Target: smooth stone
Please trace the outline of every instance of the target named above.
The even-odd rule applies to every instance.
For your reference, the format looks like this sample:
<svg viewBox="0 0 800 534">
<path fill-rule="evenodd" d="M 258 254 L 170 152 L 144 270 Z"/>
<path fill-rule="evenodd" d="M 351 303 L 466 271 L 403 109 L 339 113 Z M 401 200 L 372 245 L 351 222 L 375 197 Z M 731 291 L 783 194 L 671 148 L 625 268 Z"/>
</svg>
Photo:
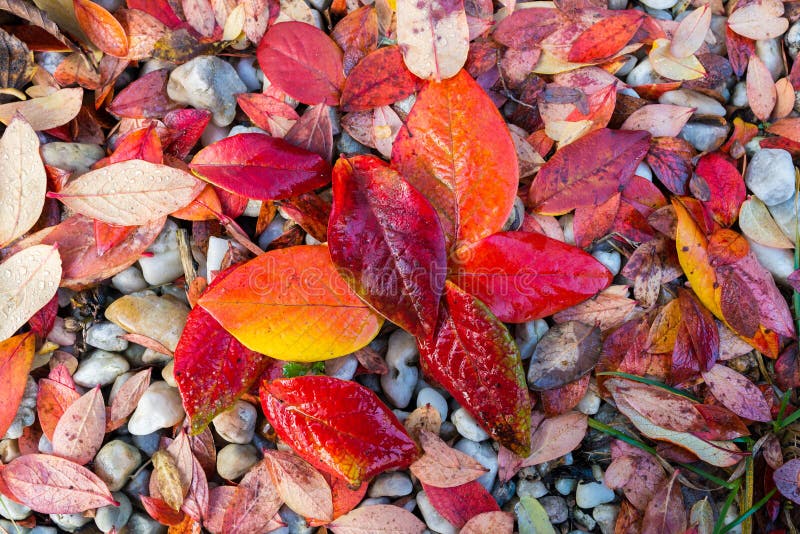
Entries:
<svg viewBox="0 0 800 534">
<path fill-rule="evenodd" d="M 236 71 L 239 77 L 245 85 L 249 92 L 260 92 L 262 87 L 263 74 L 259 77 L 260 71 L 255 65 L 255 57 L 250 56 L 239 59 L 236 63 Z"/>
<path fill-rule="evenodd" d="M 145 62 L 142 66 L 139 71 L 139 76 L 140 78 L 150 73 L 155 71 L 164 69 L 171 70 L 176 66 L 174 63 L 160 59 L 154 58 Z"/>
<path fill-rule="evenodd" d="M 113 383 L 117 377 L 128 371 L 130 367 L 128 360 L 118 354 L 99 349 L 92 352 L 88 358 L 80 362 L 77 370 L 73 376 L 73 378 L 78 385 L 88 388 L 92 388 L 96 386 L 104 386 Z"/>
<path fill-rule="evenodd" d="M 28 376 L 23 393 L 23 397 L 18 408 L 15 417 L 2 439 L 16 439 L 22 436 L 24 429 L 34 423 L 36 415 L 36 405 L 38 389 L 37 383 L 32 377 Z"/>
<path fill-rule="evenodd" d="M 634 87 L 644 85 L 659 83 L 662 79 L 653 69 L 649 59 L 645 58 L 638 63 L 629 73 L 626 78 L 627 84 Z"/>
<path fill-rule="evenodd" d="M 566 496 L 572 493 L 575 489 L 577 485 L 577 481 L 572 478 L 559 478 L 554 484 L 555 489 L 562 495 Z"/>
<path fill-rule="evenodd" d="M 586 509 L 590 509 L 602 504 L 608 503 L 613 501 L 615 497 L 615 492 L 600 482 L 590 482 L 578 485 L 576 492 L 576 502 L 579 507 Z"/>
<path fill-rule="evenodd" d="M 774 38 L 772 39 L 756 40 L 755 44 L 756 54 L 759 57 L 770 72 L 774 82 L 783 75 L 784 71 L 783 59 L 781 47 L 780 38 Z"/>
<path fill-rule="evenodd" d="M 286 221 L 282 216 L 276 215 L 259 236 L 258 239 L 258 246 L 263 249 L 266 249 L 270 243 L 282 235 Z"/>
<path fill-rule="evenodd" d="M 80 175 L 89 171 L 91 166 L 106 155 L 104 150 L 100 145 L 81 143 L 57 142 L 52 142 L 41 145 L 40 152 L 43 160 L 45 164 Z"/>
<path fill-rule="evenodd" d="M 389 337 L 386 361 L 390 371 L 380 377 L 380 384 L 385 394 L 394 406 L 401 409 L 407 407 L 412 397 L 415 385 L 419 376 L 419 371 L 416 366 L 419 356 L 415 337 L 402 330 L 397 330 Z"/>
<path fill-rule="evenodd" d="M 465 438 L 476 442 L 480 442 L 489 438 L 488 433 L 480 427 L 473 417 L 462 407 L 454 411 L 451 417 L 451 420 L 455 426 L 459 434 Z"/>
<path fill-rule="evenodd" d="M 54 527 L 48 526 L 37 526 L 27 532 L 30 534 L 58 534 L 58 529 Z M 17 534 L 16 531 L 8 531 L 14 533 L 12 534 Z"/>
<path fill-rule="evenodd" d="M 795 169 L 791 155 L 788 151 L 781 149 L 762 149 L 756 152 L 748 164 L 744 179 L 747 186 L 754 194 L 768 206 L 779 204 L 791 198 L 794 193 L 795 177 Z"/>
<path fill-rule="evenodd" d="M 287 526 L 289 530 L 289 534 L 311 534 L 315 529 L 309 526 L 305 518 L 296 513 L 285 505 L 283 505 L 279 510 L 280 517 Z"/>
<path fill-rule="evenodd" d="M 145 468 L 146 469 L 141 469 L 136 472 L 125 485 L 123 489 L 129 497 L 136 499 L 140 495 L 149 493 L 149 484 L 152 471 Z"/>
<path fill-rule="evenodd" d="M 164 381 L 172 387 L 177 388 L 178 386 L 174 374 L 174 358 L 169 360 L 165 367 L 161 370 L 161 375 Z"/>
<path fill-rule="evenodd" d="M 618 505 L 602 504 L 595 507 L 592 512 L 592 517 L 597 523 L 601 530 L 602 534 L 614 534 L 616 521 L 620 509 Z"/>
<path fill-rule="evenodd" d="M 569 516 L 569 511 L 565 499 L 560 496 L 551 496 L 542 497 L 539 501 L 542 506 L 547 513 L 551 524 L 560 524 L 565 522 Z"/>
<path fill-rule="evenodd" d="M 217 454 L 217 472 L 219 476 L 226 480 L 235 480 L 247 473 L 260 459 L 257 449 L 253 445 L 229 444 L 222 448 Z"/>
<path fill-rule="evenodd" d="M 120 375 L 115 379 L 109 392 L 108 399 L 109 406 L 113 401 L 122 386 L 128 379 L 132 377 L 136 373 L 129 371 Z"/>
<path fill-rule="evenodd" d="M 352 380 L 358 368 L 359 363 L 357 358 L 352 353 L 344 356 L 325 361 L 325 375 L 344 380 Z"/>
<path fill-rule="evenodd" d="M 697 150 L 701 152 L 710 152 L 720 147 L 728 136 L 728 126 L 713 124 L 707 124 L 699 122 L 691 123 L 686 124 L 680 132 L 679 136 L 691 144 Z"/>
<path fill-rule="evenodd" d="M 145 280 L 140 269 L 135 266 L 130 266 L 113 277 L 112 278 L 112 285 L 118 290 L 125 295 L 141 291 L 147 288 L 148 284 Z"/>
<path fill-rule="evenodd" d="M 800 213 L 800 202 L 796 201 L 793 194 L 793 196 L 781 203 L 768 207 L 770 213 L 781 230 L 790 240 L 795 241 L 795 236 L 797 220 L 796 213 Z"/>
<path fill-rule="evenodd" d="M 171 282 L 183 275 L 183 267 L 181 261 L 177 238 L 178 227 L 175 222 L 168 220 L 156 240 L 148 247 L 147 251 L 153 254 L 149 257 L 143 256 L 138 260 L 145 280 L 153 287 Z"/>
<path fill-rule="evenodd" d="M 592 531 L 598 523 L 591 516 L 580 509 L 576 507 L 573 511 L 573 516 L 576 522 L 581 526 L 587 529 L 587 531 Z"/>
<path fill-rule="evenodd" d="M 136 512 L 132 514 L 127 526 L 127 534 L 166 534 L 168 531 L 168 527 L 161 524 L 144 514 Z"/>
<path fill-rule="evenodd" d="M 548 494 L 548 490 L 545 484 L 540 480 L 521 478 L 517 486 L 516 493 L 520 498 L 525 497 L 530 497 L 538 499 Z"/>
<path fill-rule="evenodd" d="M 66 58 L 65 54 L 54 52 L 45 52 L 38 54 L 37 66 L 50 73 L 50 74 L 54 74 L 58 66 Z"/>
<path fill-rule="evenodd" d="M 448 522 L 434 507 L 430 502 L 425 492 L 421 490 L 416 496 L 417 504 L 426 525 L 430 530 L 439 534 L 457 534 L 458 530 L 455 526 Z"/>
<path fill-rule="evenodd" d="M 94 460 L 93 466 L 95 474 L 105 482 L 111 491 L 118 491 L 122 489 L 129 478 L 141 464 L 142 460 L 141 454 L 137 448 L 120 440 L 113 440 L 104 445 L 98 452 Z"/>
<path fill-rule="evenodd" d="M 587 415 L 594 415 L 599 411 L 602 401 L 600 397 L 590 388 L 579 402 L 577 406 L 578 411 Z"/>
<path fill-rule="evenodd" d="M 0 495 L 0 516 L 8 520 L 17 521 L 23 520 L 29 516 L 32 510 L 26 506 L 23 505 L 9 499 L 3 495 Z"/>
<path fill-rule="evenodd" d="M 161 436 L 161 432 L 154 432 L 146 435 L 132 435 L 132 440 L 133 444 L 148 456 L 152 456 L 159 449 Z"/>
<path fill-rule="evenodd" d="M 179 392 L 176 388 L 170 387 L 166 382 L 158 381 L 150 385 L 140 400 L 127 425 L 129 432 L 134 435 L 146 435 L 162 428 L 168 428 L 182 421 L 185 415 Z"/>
<path fill-rule="evenodd" d="M 749 103 L 746 90 L 746 82 L 738 82 L 734 87 L 732 94 L 730 103 L 735 106 L 741 108 L 748 107 Z"/>
<path fill-rule="evenodd" d="M 497 454 L 488 442 L 480 443 L 467 439 L 460 439 L 454 446 L 454 448 L 472 457 L 489 471 L 477 479 L 488 491 L 493 487 L 498 471 L 498 461 Z"/>
<path fill-rule="evenodd" d="M 621 10 L 626 9 L 629 0 L 608 0 L 608 10 Z"/>
<path fill-rule="evenodd" d="M 497 501 L 499 507 L 504 507 L 514 497 L 517 485 L 514 480 L 510 480 L 504 483 L 498 480 L 497 480 L 491 492 L 492 497 Z"/>
<path fill-rule="evenodd" d="M 618 274 L 621 268 L 621 255 L 615 250 L 606 250 L 598 249 L 591 252 L 592 256 L 602 264 L 615 276 Z"/>
<path fill-rule="evenodd" d="M 368 491 L 368 496 L 372 498 L 391 497 L 400 497 L 411 494 L 413 487 L 410 477 L 406 474 L 401 472 L 394 472 L 390 473 L 384 473 L 378 476 L 371 484 Z"/>
<path fill-rule="evenodd" d="M 74 332 L 67 331 L 65 327 L 65 323 L 63 318 L 56 316 L 52 328 L 46 337 L 47 340 L 63 347 L 74 345 L 77 339 L 76 333 Z"/>
<path fill-rule="evenodd" d="M 120 352 L 126 350 L 129 344 L 127 340 L 121 338 L 120 336 L 125 335 L 127 332 L 114 323 L 108 322 L 103 322 L 92 325 L 86 332 L 85 340 L 87 344 L 95 348 L 111 352 Z"/>
<path fill-rule="evenodd" d="M 656 10 L 666 10 L 671 8 L 678 3 L 678 0 L 643 0 L 642 3 L 649 8 Z"/>
<path fill-rule="evenodd" d="M 352 137 L 344 130 L 339 137 L 338 141 L 336 143 L 336 149 L 339 153 L 356 154 L 370 154 L 372 149 L 360 143 Z"/>
<path fill-rule="evenodd" d="M 386 504 L 390 504 L 392 500 L 387 497 L 375 497 L 377 498 L 367 497 L 356 507 L 359 508 L 370 506 Z"/>
<path fill-rule="evenodd" d="M 518 346 L 522 360 L 529 359 L 533 353 L 539 340 L 549 329 L 549 325 L 542 319 L 538 319 L 516 325 L 514 330 L 515 334 L 515 341 Z"/>
<path fill-rule="evenodd" d="M 49 516 L 52 522 L 58 526 L 61 529 L 68 532 L 75 532 L 82 527 L 93 520 L 89 517 L 84 517 L 84 515 L 79 513 L 73 514 L 50 514 Z"/>
<path fill-rule="evenodd" d="M 786 49 L 791 58 L 795 59 L 800 51 L 800 20 L 791 25 L 784 37 L 784 41 L 786 45 Z"/>
<path fill-rule="evenodd" d="M 119 530 L 127 524 L 132 512 L 132 505 L 130 500 L 124 493 L 114 492 L 113 495 L 114 499 L 119 502 L 119 506 L 108 505 L 97 509 L 94 520 L 98 529 L 105 533 L 114 529 Z"/>
<path fill-rule="evenodd" d="M 634 174 L 645 179 L 651 182 L 653 181 L 653 175 L 652 170 L 648 164 L 644 162 L 640 162 L 637 166 Z"/>
<path fill-rule="evenodd" d="M 44 433 L 39 438 L 38 448 L 39 452 L 46 454 L 53 454 L 53 448 L 52 443 Z"/>
<path fill-rule="evenodd" d="M 257 417 L 257 410 L 252 404 L 238 399 L 231 408 L 223 412 L 215 417 L 212 422 L 215 430 L 224 440 L 230 443 L 243 444 L 249 443 L 253 439 Z"/>
<path fill-rule="evenodd" d="M 249 199 L 247 203 L 243 212 L 243 215 L 249 217 L 258 217 L 260 213 L 261 209 L 263 205 L 263 201 L 256 199 Z M 282 210 L 279 208 L 279 212 Z"/>
<path fill-rule="evenodd" d="M 653 18 L 657 20 L 666 20 L 670 21 L 674 19 L 673 18 L 670 12 L 665 9 L 660 9 L 646 8 L 645 11 Z"/>
<path fill-rule="evenodd" d="M 430 387 L 426 387 L 419 391 L 417 396 L 416 405 L 418 408 L 429 404 L 439 412 L 442 422 L 447 419 L 448 409 L 447 401 L 441 393 Z"/>
<path fill-rule="evenodd" d="M 17 439 L 4 439 L 0 441 L 0 461 L 4 464 L 9 463 L 17 457 L 21 456 L 21 452 L 19 448 L 19 444 Z"/>
<path fill-rule="evenodd" d="M 186 322 L 189 310 L 186 305 L 171 298 L 152 295 L 125 295 L 112 303 L 106 310 L 105 314 L 107 319 L 129 332 L 145 335 L 157 341 L 170 350 L 174 352 Z"/>
<path fill-rule="evenodd" d="M 232 128 L 228 134 L 228 138 L 242 133 L 257 133 L 265 134 L 269 133 L 260 128 L 252 126 L 237 125 Z M 257 216 L 257 214 L 253 215 L 248 213 L 247 216 Z M 259 205 L 260 208 L 260 202 Z"/>
<path fill-rule="evenodd" d="M 700 115 L 711 115 L 724 117 L 726 114 L 726 109 L 717 100 L 698 92 L 686 89 L 680 89 L 678 90 L 665 92 L 658 100 L 660 104 L 665 104 L 696 108 L 695 114 Z"/>
<path fill-rule="evenodd" d="M 502 228 L 502 231 L 514 231 L 519 230 L 523 223 L 525 215 L 525 205 L 519 197 L 515 197 L 514 203 L 511 211 L 507 219 Z"/>
<path fill-rule="evenodd" d="M 211 236 L 208 243 L 208 249 L 206 257 L 206 277 L 209 282 L 210 283 L 221 269 L 221 266 L 225 256 L 230 247 L 230 242 L 229 240 Z"/>
<path fill-rule="evenodd" d="M 167 91 L 170 98 L 177 102 L 190 105 L 196 108 L 206 109 L 212 112 L 212 121 L 219 126 L 228 126 L 234 121 L 236 110 L 236 93 L 247 93 L 247 87 L 238 75 L 234 67 L 219 57 L 213 56 L 199 56 L 174 69 L 170 75 L 167 87 Z"/>
<path fill-rule="evenodd" d="M 201 143 L 203 146 L 207 146 L 228 137 L 230 130 L 228 127 L 218 126 L 212 122 L 210 122 L 201 135 Z"/>
<path fill-rule="evenodd" d="M 777 282 L 785 283 L 788 277 L 794 270 L 794 262 L 793 251 L 785 249 L 779 249 L 762 245 L 754 241 L 747 239 L 750 249 L 764 268 L 773 275 Z"/>
<path fill-rule="evenodd" d="M 626 62 L 616 71 L 615 76 L 621 79 L 629 74 L 636 65 L 638 61 L 635 55 L 631 55 L 627 57 Z"/>
</svg>

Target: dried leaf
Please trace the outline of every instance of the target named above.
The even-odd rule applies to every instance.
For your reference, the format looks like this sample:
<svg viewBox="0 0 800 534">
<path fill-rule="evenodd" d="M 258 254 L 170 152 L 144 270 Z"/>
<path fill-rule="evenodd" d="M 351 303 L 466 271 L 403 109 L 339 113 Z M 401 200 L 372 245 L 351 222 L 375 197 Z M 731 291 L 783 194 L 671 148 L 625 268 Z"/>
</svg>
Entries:
<svg viewBox="0 0 800 534">
<path fill-rule="evenodd" d="M 267 460 L 262 460 L 250 469 L 244 476 L 231 497 L 224 514 L 221 527 L 222 532 L 233 534 L 243 534 L 261 530 L 278 511 L 281 505 L 281 500 L 273 483 L 267 464 Z"/>
<path fill-rule="evenodd" d="M 378 534 L 422 534 L 425 530 L 425 524 L 410 512 L 400 506 L 378 504 L 358 508 L 336 519 L 327 526 L 334 534 L 360 534 L 367 532 Z"/>
<path fill-rule="evenodd" d="M 703 378 L 714 396 L 723 405 L 739 416 L 755 421 L 768 422 L 772 421 L 770 406 L 760 389 L 747 378 L 726 366 L 717 364 L 709 370 L 703 373 Z"/>
<path fill-rule="evenodd" d="M 99 387 L 95 387 L 69 405 L 61 417 L 53 433 L 52 443 L 54 454 L 84 466 L 93 459 L 100 448 L 105 434 L 106 420 L 106 415 L 103 397 Z"/>
<path fill-rule="evenodd" d="M 13 102 L 0 105 L 0 122 L 9 125 L 17 113 L 21 114 L 34 130 L 38 131 L 51 129 L 64 125 L 76 117 L 80 111 L 83 98 L 83 88 L 68 88 L 59 90 L 49 95 L 18 102 Z"/>
<path fill-rule="evenodd" d="M 333 503 L 331 489 L 324 477 L 309 464 L 294 454 L 278 451 L 265 451 L 265 461 L 273 482 L 282 501 L 291 509 L 303 517 L 329 522 L 333 519 Z"/>
<path fill-rule="evenodd" d="M 672 40 L 670 44 L 670 51 L 673 56 L 682 58 L 690 56 L 699 50 L 703 44 L 710 27 L 712 16 L 712 11 L 709 5 L 703 5 L 694 10 L 682 20 L 674 32 Z"/>
<path fill-rule="evenodd" d="M 128 38 L 121 24 L 102 6 L 89 0 L 73 0 L 75 16 L 81 28 L 86 34 L 90 41 L 106 54 L 117 57 L 126 57 L 129 49 Z"/>
<path fill-rule="evenodd" d="M 441 440 L 437 435 L 423 429 L 418 436 L 425 453 L 422 457 L 410 466 L 411 471 L 422 483 L 441 488 L 448 488 L 462 485 L 477 479 L 487 472 L 486 468 L 471 457 L 464 453 L 450 447 Z"/>
<path fill-rule="evenodd" d="M 580 378 L 591 371 L 600 357 L 601 345 L 601 333 L 599 328 L 574 321 L 558 324 L 548 330 L 537 344 L 532 357 L 527 378 L 529 388 L 539 391 L 559 388 Z"/>
<path fill-rule="evenodd" d="M 754 53 L 750 58 L 747 71 L 746 84 L 746 91 L 750 107 L 756 117 L 760 120 L 764 121 L 769 118 L 777 102 L 777 91 L 770 72 L 762 60 Z"/>
<path fill-rule="evenodd" d="M 422 79 L 444 80 L 457 75 L 466 62 L 469 49 L 469 29 L 463 0 L 397 0 L 397 39 L 406 65 L 411 72 Z"/>
</svg>

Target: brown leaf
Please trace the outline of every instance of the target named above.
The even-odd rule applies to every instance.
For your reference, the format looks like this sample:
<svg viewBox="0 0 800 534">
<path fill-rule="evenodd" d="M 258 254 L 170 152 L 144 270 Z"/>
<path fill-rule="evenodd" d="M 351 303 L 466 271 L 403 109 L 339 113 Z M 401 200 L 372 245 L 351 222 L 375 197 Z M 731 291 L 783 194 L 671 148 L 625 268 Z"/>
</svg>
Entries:
<svg viewBox="0 0 800 534">
<path fill-rule="evenodd" d="M 53 434 L 52 444 L 54 454 L 73 461 L 83 466 L 92 460 L 102 444 L 105 433 L 106 420 L 105 405 L 99 386 L 94 388 L 72 403 L 65 411 L 58 423 Z"/>
<path fill-rule="evenodd" d="M 599 359 L 601 347 L 600 329 L 575 321 L 571 321 L 564 323 L 558 324 L 550 329 L 537 344 L 532 356 L 527 378 L 529 388 L 536 390 L 545 390 L 561 387 L 580 378 L 591 370 Z"/>
<path fill-rule="evenodd" d="M 445 488 L 459 486 L 475 480 L 487 472 L 486 468 L 467 454 L 450 447 L 435 434 L 424 430 L 420 434 L 420 440 L 425 453 L 422 457 L 410 466 L 411 472 L 424 483 L 436 487 Z"/>
<path fill-rule="evenodd" d="M 703 373 L 703 378 L 714 396 L 723 405 L 741 417 L 755 421 L 768 422 L 772 421 L 770 406 L 760 389 L 746 377 L 724 365 L 716 364 L 709 370 Z"/>
<path fill-rule="evenodd" d="M 135 374 L 127 379 L 119 388 L 114 396 L 111 400 L 108 412 L 107 431 L 113 430 L 123 423 L 128 416 L 133 413 L 139 401 L 149 386 L 150 382 L 151 369 L 148 368 Z"/>
<path fill-rule="evenodd" d="M 408 433 L 415 441 L 419 442 L 421 432 L 426 431 L 438 435 L 442 424 L 441 416 L 438 410 L 430 404 L 425 404 L 411 412 L 403 423 Z"/>
<path fill-rule="evenodd" d="M 645 512 L 642 528 L 642 534 L 662 534 L 668 532 L 684 532 L 687 524 L 687 516 L 680 485 L 676 480 L 680 472 L 676 470 L 668 482 L 653 497 Z"/>
<path fill-rule="evenodd" d="M 171 454 L 164 450 L 160 450 L 154 453 L 151 460 L 154 468 L 152 476 L 155 478 L 156 486 L 161 497 L 168 506 L 176 511 L 180 509 L 184 499 L 184 493 L 182 487 L 180 475 L 174 459 Z"/>
</svg>

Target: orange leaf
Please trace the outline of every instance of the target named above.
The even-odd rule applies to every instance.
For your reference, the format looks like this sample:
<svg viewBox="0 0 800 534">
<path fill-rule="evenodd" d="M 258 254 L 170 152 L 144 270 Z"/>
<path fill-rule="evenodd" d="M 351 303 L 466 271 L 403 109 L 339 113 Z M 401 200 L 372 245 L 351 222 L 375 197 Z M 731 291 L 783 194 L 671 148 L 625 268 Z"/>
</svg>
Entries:
<svg viewBox="0 0 800 534">
<path fill-rule="evenodd" d="M 0 405 L 0 435 L 4 435 L 13 421 L 22 398 L 33 358 L 35 346 L 35 336 L 29 332 L 12 337 L 0 343 L 0 388 L 3 392 L 3 401 Z"/>
<path fill-rule="evenodd" d="M 95 45 L 108 55 L 119 57 L 124 57 L 128 54 L 129 46 L 128 38 L 121 24 L 102 6 L 90 0 L 73 0 L 75 15 L 81 28 Z"/>
</svg>

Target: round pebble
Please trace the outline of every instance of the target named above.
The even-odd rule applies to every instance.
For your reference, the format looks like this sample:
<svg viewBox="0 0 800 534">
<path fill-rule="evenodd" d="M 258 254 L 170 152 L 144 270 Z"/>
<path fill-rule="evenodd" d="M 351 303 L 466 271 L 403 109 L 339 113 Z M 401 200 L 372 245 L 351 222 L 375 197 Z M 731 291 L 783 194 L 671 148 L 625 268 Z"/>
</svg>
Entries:
<svg viewBox="0 0 800 534">
<path fill-rule="evenodd" d="M 226 441 L 230 443 L 241 444 L 249 443 L 253 439 L 257 417 L 257 409 L 251 404 L 241 400 L 237 400 L 231 409 L 224 411 L 213 419 L 213 426 L 217 433 Z"/>
<path fill-rule="evenodd" d="M 459 434 L 465 438 L 477 442 L 486 440 L 489 436 L 478 424 L 472 416 L 462 407 L 454 411 L 451 417 L 451 420 L 455 426 Z"/>
<path fill-rule="evenodd" d="M 401 472 L 394 472 L 390 473 L 384 473 L 378 476 L 371 484 L 368 491 L 368 496 L 372 498 L 389 497 L 399 497 L 411 494 L 413 487 L 410 477 L 406 474 Z"/>
<path fill-rule="evenodd" d="M 128 431 L 135 435 L 144 435 L 149 434 L 159 429 L 172 427 L 183 420 L 185 414 L 179 392 L 164 381 L 158 381 L 151 384 L 139 401 L 135 410 L 128 423 Z"/>
<path fill-rule="evenodd" d="M 794 193 L 795 169 L 791 155 L 788 151 L 781 149 L 762 149 L 756 152 L 748 164 L 744 179 L 747 186 L 754 194 L 768 206 L 779 204 L 791 198 Z"/>
<path fill-rule="evenodd" d="M 430 502 L 425 492 L 421 491 L 416 496 L 417 504 L 428 529 L 439 534 L 457 534 L 458 530 L 455 526 L 448 522 L 433 506 Z"/>
<path fill-rule="evenodd" d="M 122 489 L 128 479 L 140 465 L 142 461 L 141 454 L 137 448 L 120 440 L 113 440 L 104 445 L 98 452 L 93 463 L 94 471 L 107 485 L 111 491 L 118 491 Z"/>
<path fill-rule="evenodd" d="M 121 355 L 103 350 L 95 350 L 90 354 L 88 358 L 80 362 L 77 370 L 73 376 L 76 384 L 88 388 L 92 388 L 98 386 L 105 386 L 115 381 L 115 379 L 129 370 L 130 366 L 129 362 Z"/>
<path fill-rule="evenodd" d="M 108 505 L 97 509 L 94 520 L 98 529 L 105 533 L 114 529 L 119 530 L 127 524 L 132 512 L 132 506 L 131 502 L 125 494 L 118 492 L 114 492 L 113 497 L 119 504 L 119 506 Z"/>
<path fill-rule="evenodd" d="M 576 503 L 580 508 L 589 509 L 593 508 L 601 504 L 612 502 L 615 497 L 615 492 L 603 484 L 596 482 L 579 484 L 576 491 Z"/>
<path fill-rule="evenodd" d="M 402 330 L 396 330 L 389 338 L 386 360 L 389 369 L 388 373 L 381 376 L 380 381 L 383 391 L 394 406 L 401 409 L 407 407 L 411 399 L 419 374 L 416 364 L 419 356 L 415 337 Z"/>
<path fill-rule="evenodd" d="M 127 333 L 127 332 L 115 324 L 110 322 L 102 322 L 94 325 L 87 330 L 85 340 L 88 345 L 100 349 L 111 352 L 120 352 L 125 350 L 129 347 L 129 342 L 121 337 Z"/>
<path fill-rule="evenodd" d="M 426 387 L 419 391 L 417 396 L 416 405 L 418 408 L 429 404 L 439 412 L 442 421 L 447 420 L 448 410 L 447 401 L 441 393 L 430 387 Z"/>
<path fill-rule="evenodd" d="M 235 480 L 242 476 L 256 464 L 260 459 L 257 449 L 253 445 L 229 444 L 217 452 L 217 472 L 219 476 L 226 480 Z"/>
</svg>

